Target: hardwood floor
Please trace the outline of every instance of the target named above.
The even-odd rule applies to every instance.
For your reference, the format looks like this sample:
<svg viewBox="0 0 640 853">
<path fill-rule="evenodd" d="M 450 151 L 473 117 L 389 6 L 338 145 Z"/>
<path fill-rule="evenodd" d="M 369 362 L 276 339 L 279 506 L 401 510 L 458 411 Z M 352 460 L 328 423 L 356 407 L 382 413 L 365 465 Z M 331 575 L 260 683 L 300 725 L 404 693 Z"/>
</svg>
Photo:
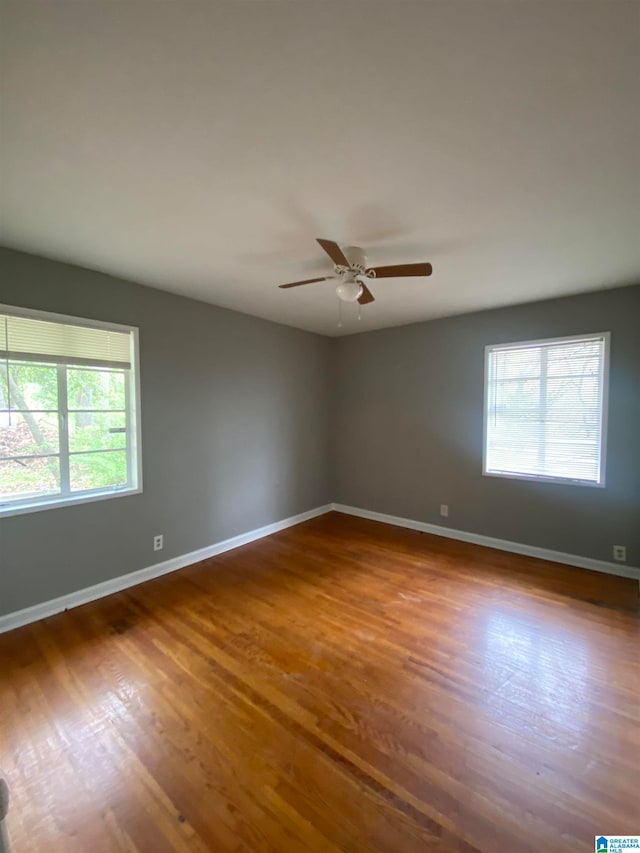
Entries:
<svg viewBox="0 0 640 853">
<path fill-rule="evenodd" d="M 189 568 L 0 637 L 0 762 L 12 785 L 9 827 L 16 853 L 48 852 L 161 851 L 394 851 L 574 853 L 592 851 L 594 834 L 640 833 L 638 801 L 640 757 L 640 630 L 637 583 L 331 513 Z"/>
</svg>

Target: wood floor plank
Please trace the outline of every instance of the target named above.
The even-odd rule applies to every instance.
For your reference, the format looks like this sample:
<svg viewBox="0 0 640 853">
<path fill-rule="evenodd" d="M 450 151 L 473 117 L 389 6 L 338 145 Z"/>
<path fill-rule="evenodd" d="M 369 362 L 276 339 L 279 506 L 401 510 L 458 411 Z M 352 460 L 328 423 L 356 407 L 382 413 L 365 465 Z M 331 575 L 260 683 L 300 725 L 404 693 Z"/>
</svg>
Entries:
<svg viewBox="0 0 640 853">
<path fill-rule="evenodd" d="M 637 833 L 640 750 L 640 630 L 637 583 L 332 513 L 167 576 L 0 637 L 0 762 L 11 783 L 10 833 L 17 852 L 160 853 L 164 851 L 310 851 L 484 853 L 489 851 L 579 853 L 592 850 L 594 834 Z"/>
</svg>

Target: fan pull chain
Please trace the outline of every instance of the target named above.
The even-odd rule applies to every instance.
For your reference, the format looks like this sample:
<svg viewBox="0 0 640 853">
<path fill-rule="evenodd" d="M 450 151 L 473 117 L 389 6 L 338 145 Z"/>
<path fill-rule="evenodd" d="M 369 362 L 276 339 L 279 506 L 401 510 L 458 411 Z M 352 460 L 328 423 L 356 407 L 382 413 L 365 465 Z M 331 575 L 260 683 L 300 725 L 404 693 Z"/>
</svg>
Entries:
<svg viewBox="0 0 640 853">
<path fill-rule="evenodd" d="M 342 319 L 342 302 L 339 298 L 338 301 L 338 324 L 337 322 L 338 327 L 342 327 L 343 324 Z"/>
<path fill-rule="evenodd" d="M 358 314 L 357 318 L 359 322 L 361 319 L 361 305 L 358 301 Z"/>
</svg>

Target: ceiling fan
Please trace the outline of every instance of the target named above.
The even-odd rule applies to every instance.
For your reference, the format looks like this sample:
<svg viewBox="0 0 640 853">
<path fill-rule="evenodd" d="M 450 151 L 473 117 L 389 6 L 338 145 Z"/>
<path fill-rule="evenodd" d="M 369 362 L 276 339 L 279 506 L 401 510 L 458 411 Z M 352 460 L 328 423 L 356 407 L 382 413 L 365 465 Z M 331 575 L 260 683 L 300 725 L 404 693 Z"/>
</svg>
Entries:
<svg viewBox="0 0 640 853">
<path fill-rule="evenodd" d="M 280 285 L 279 288 L 289 288 L 337 278 L 341 279 L 336 288 L 336 294 L 341 301 L 352 303 L 357 301 L 361 306 L 370 303 L 375 299 L 367 285 L 377 278 L 429 276 L 432 272 L 431 263 L 415 263 L 368 267 L 365 253 L 362 248 L 351 246 L 343 251 L 335 241 L 317 238 L 317 241 L 334 263 L 334 274 Z"/>
</svg>

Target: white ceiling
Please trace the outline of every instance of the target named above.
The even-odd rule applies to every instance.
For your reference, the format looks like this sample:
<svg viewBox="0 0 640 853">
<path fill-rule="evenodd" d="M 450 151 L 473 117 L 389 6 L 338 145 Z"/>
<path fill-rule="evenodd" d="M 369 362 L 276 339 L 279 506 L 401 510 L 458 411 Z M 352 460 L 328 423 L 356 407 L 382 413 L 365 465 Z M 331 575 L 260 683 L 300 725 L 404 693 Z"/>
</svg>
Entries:
<svg viewBox="0 0 640 853">
<path fill-rule="evenodd" d="M 484 308 L 640 281 L 639 2 L 563 0 L 445 2 L 286 0 L 207 2 L 148 0 L 20 0 L 3 4 L 2 241 L 5 245 L 60 259 L 330 336 Z M 367 247 L 371 263 L 429 260 L 435 268 L 431 279 L 380 280 L 372 289 L 377 299 L 357 322 L 355 306 L 346 306 L 343 329 L 336 326 L 337 301 L 330 281 L 285 292 L 275 285 L 331 269 L 313 238 L 318 236 Z"/>
</svg>

